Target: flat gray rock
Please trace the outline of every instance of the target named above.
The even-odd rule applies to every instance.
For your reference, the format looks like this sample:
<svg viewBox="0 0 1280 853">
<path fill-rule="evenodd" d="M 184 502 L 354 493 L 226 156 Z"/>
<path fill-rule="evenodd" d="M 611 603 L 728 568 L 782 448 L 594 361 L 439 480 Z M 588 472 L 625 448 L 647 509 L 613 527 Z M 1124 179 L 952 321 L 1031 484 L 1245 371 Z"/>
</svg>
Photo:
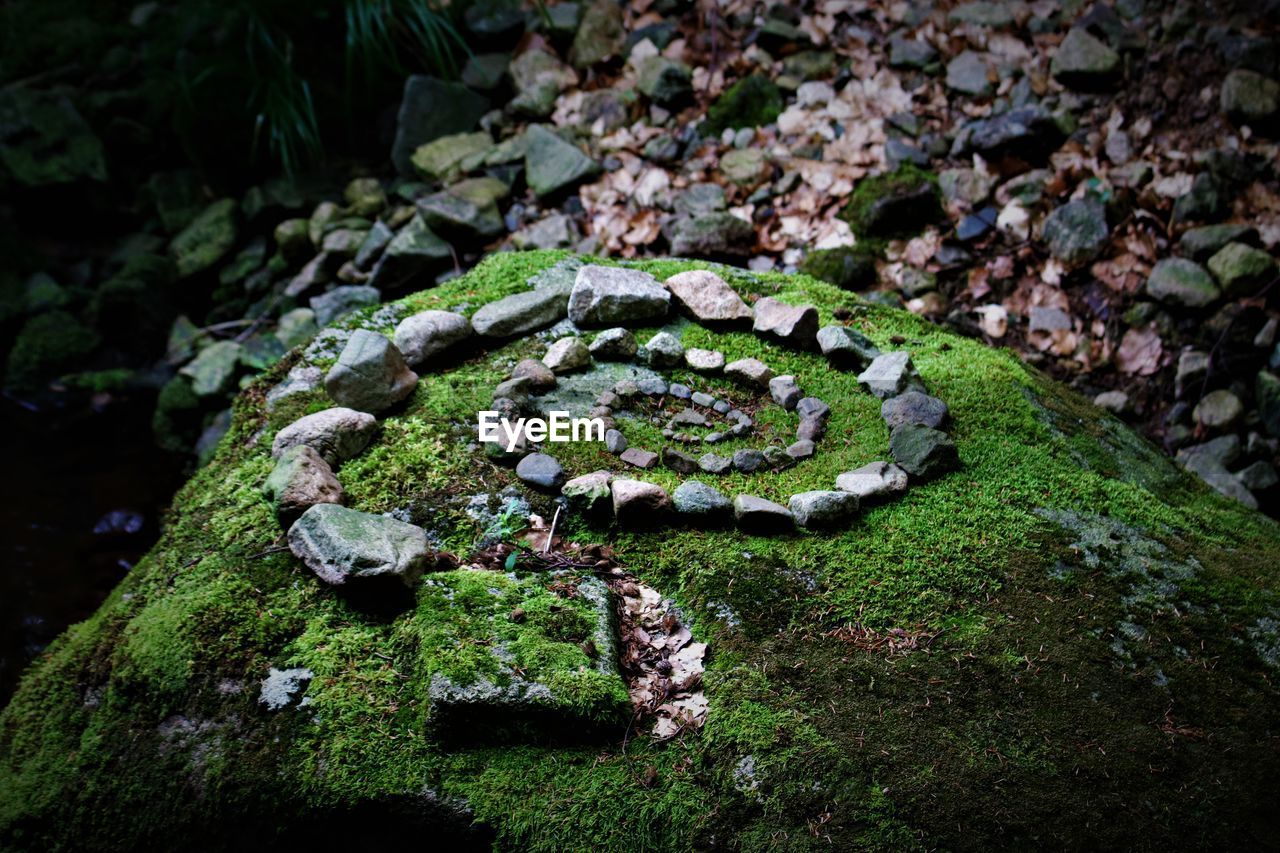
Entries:
<svg viewBox="0 0 1280 853">
<path fill-rule="evenodd" d="M 672 500 L 676 511 L 684 521 L 696 524 L 724 523 L 732 516 L 733 503 L 717 489 L 700 482 L 691 480 L 682 483 L 673 493 Z"/>
<path fill-rule="evenodd" d="M 669 310 L 670 294 L 652 275 L 636 270 L 596 265 L 588 265 L 579 269 L 569 298 L 568 315 L 579 326 L 594 326 L 633 323 L 664 318 Z"/>
<path fill-rule="evenodd" d="M 463 315 L 448 311 L 428 310 L 410 316 L 401 321 L 396 327 L 393 340 L 408 364 L 417 366 L 469 337 L 472 333 L 470 321 Z"/>
<path fill-rule="evenodd" d="M 710 350 L 698 348 L 690 348 L 685 350 L 685 363 L 690 369 L 698 372 L 711 374 L 721 371 L 725 365 L 725 357 L 723 353 L 717 350 Z"/>
<path fill-rule="evenodd" d="M 856 331 L 843 326 L 832 326 L 822 327 L 815 337 L 822 353 L 835 368 L 842 369 L 863 369 L 875 358 L 881 354 L 879 349 L 868 339 Z"/>
<path fill-rule="evenodd" d="M 736 450 L 732 460 L 734 469 L 741 473 L 752 473 L 766 464 L 766 457 L 761 451 L 748 448 Z"/>
<path fill-rule="evenodd" d="M 484 305 L 472 315 L 471 322 L 476 333 L 487 337 L 502 338 L 524 335 L 552 325 L 566 316 L 569 295 L 567 289 L 562 287 L 548 287 L 514 294 Z"/>
<path fill-rule="evenodd" d="M 863 504 L 893 497 L 905 493 L 908 487 L 908 473 L 896 465 L 882 461 L 876 461 L 855 470 L 840 474 L 836 481 L 837 489 L 855 494 Z"/>
<path fill-rule="evenodd" d="M 895 351 L 878 355 L 858 377 L 858 382 L 869 390 L 873 395 L 882 400 L 896 395 L 907 389 L 916 375 L 909 352 L 904 351 Z"/>
<path fill-rule="evenodd" d="M 430 553 L 425 533 L 419 527 L 384 516 L 368 514 L 333 504 L 318 504 L 308 509 L 291 527 L 287 537 L 290 550 L 310 569 L 326 583 L 337 586 L 393 580 L 410 589 L 419 579 Z"/>
<path fill-rule="evenodd" d="M 522 458 L 515 467 L 515 474 L 524 482 L 539 489 L 546 490 L 555 490 L 565 483 L 566 476 L 563 468 L 555 458 L 545 453 L 530 453 Z"/>
<path fill-rule="evenodd" d="M 834 491 L 814 490 L 793 495 L 789 500 L 788 507 L 796 523 L 803 528 L 824 528 L 833 527 L 846 523 L 857 513 L 859 506 L 859 496 L 847 491 Z"/>
<path fill-rule="evenodd" d="M 759 497 L 740 493 L 733 499 L 734 515 L 739 527 L 750 533 L 762 533 L 790 529 L 795 525 L 791 511 L 777 503 Z"/>
<path fill-rule="evenodd" d="M 765 364 L 756 358 L 743 358 L 725 365 L 724 372 L 726 376 L 739 382 L 762 389 L 767 388 L 769 380 L 774 376 L 773 371 Z"/>
<path fill-rule="evenodd" d="M 704 270 L 691 270 L 671 276 L 663 283 L 681 306 L 699 321 L 709 323 L 733 323 L 752 320 L 753 311 L 730 285 L 714 273 Z"/>
<path fill-rule="evenodd" d="M 648 469 L 653 467 L 657 464 L 658 458 L 658 454 L 641 448 L 631 447 L 624 450 L 619 454 L 619 458 L 625 463 L 641 469 Z"/>
<path fill-rule="evenodd" d="M 703 472 L 713 474 L 721 474 L 726 472 L 732 468 L 732 459 L 712 453 L 707 453 L 698 459 L 699 467 Z"/>
<path fill-rule="evenodd" d="M 377 423 L 374 415 L 344 407 L 334 407 L 302 417 L 279 431 L 273 440 L 272 451 L 273 458 L 279 458 L 292 447 L 302 445 L 310 446 L 333 468 L 363 451 L 373 436 Z"/>
<path fill-rule="evenodd" d="M 890 450 L 898 466 L 914 477 L 927 479 L 954 469 L 959 465 L 956 447 L 947 434 L 939 430 L 914 424 L 904 424 L 893 429 L 890 438 Z"/>
<path fill-rule="evenodd" d="M 881 410 L 882 418 L 890 429 L 903 424 L 916 424 L 937 429 L 944 425 L 948 417 L 948 408 L 943 400 L 915 390 L 909 390 L 883 401 Z"/>
<path fill-rule="evenodd" d="M 328 372 L 325 379 L 326 392 L 339 405 L 367 412 L 379 412 L 401 401 L 411 394 L 416 386 L 419 377 L 408 366 L 399 350 L 383 335 L 359 328 L 353 332 L 336 363 Z"/>
<path fill-rule="evenodd" d="M 591 355 L 595 358 L 603 360 L 625 361 L 633 359 L 638 351 L 638 343 L 633 333 L 625 328 L 616 327 L 602 331 L 596 335 L 589 347 Z"/>
<path fill-rule="evenodd" d="M 753 328 L 756 333 L 769 335 L 799 349 L 811 349 L 815 347 L 817 333 L 819 329 L 819 319 L 817 309 L 811 305 L 791 306 L 770 297 L 764 297 L 755 303 Z"/>
<path fill-rule="evenodd" d="M 785 453 L 788 457 L 794 460 L 799 460 L 809 458 L 815 454 L 816 450 L 814 442 L 808 439 L 800 439 L 786 448 Z"/>
</svg>

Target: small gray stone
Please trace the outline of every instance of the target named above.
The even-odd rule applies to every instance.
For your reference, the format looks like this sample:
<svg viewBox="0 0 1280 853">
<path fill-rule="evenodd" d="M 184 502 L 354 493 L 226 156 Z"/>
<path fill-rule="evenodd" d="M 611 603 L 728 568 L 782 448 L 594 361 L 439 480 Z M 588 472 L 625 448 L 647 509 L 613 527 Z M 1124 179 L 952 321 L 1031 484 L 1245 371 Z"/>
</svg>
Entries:
<svg viewBox="0 0 1280 853">
<path fill-rule="evenodd" d="M 1195 262 L 1180 258 L 1163 258 L 1154 265 L 1146 284 L 1146 292 L 1154 299 L 1174 306 L 1195 308 L 1207 305 L 1217 300 L 1221 295 L 1220 289 L 1207 272 Z"/>
<path fill-rule="evenodd" d="M 733 468 L 741 473 L 752 473 L 766 464 L 766 457 L 760 450 L 746 448 L 737 450 L 733 455 Z"/>
<path fill-rule="evenodd" d="M 559 339 L 549 346 L 547 351 L 542 360 L 544 365 L 554 373 L 558 374 L 567 373 L 588 367 L 591 362 L 591 355 L 585 344 L 577 336 L 570 336 Z"/>
<path fill-rule="evenodd" d="M 303 444 L 293 446 L 284 452 L 264 484 L 264 494 L 273 504 L 277 520 L 287 528 L 311 506 L 322 503 L 342 504 L 344 497 L 343 489 L 328 463 L 310 446 Z"/>
<path fill-rule="evenodd" d="M 616 522 L 620 527 L 628 529 L 641 529 L 654 526 L 664 521 L 672 508 L 671 499 L 665 491 L 657 485 L 629 479 L 615 478 L 611 484 L 612 502 Z"/>
<path fill-rule="evenodd" d="M 369 412 L 379 412 L 406 398 L 414 391 L 418 380 L 417 374 L 410 370 L 399 350 L 384 335 L 358 328 L 352 334 L 334 366 L 328 372 L 325 379 L 326 392 L 338 405 Z"/>
<path fill-rule="evenodd" d="M 1122 391 L 1108 391 L 1097 394 L 1094 399 L 1094 404 L 1103 409 L 1118 415 L 1124 415 L 1133 408 L 1128 394 Z"/>
<path fill-rule="evenodd" d="M 814 397 L 804 397 L 798 401 L 796 408 L 797 413 L 803 418 L 813 418 L 821 420 L 825 420 L 830 414 L 830 408 L 825 402 L 818 398 Z"/>
<path fill-rule="evenodd" d="M 666 394 L 668 390 L 668 386 L 667 382 L 659 377 L 647 377 L 641 379 L 636 383 L 639 391 L 648 396 L 662 396 Z"/>
<path fill-rule="evenodd" d="M 869 390 L 873 395 L 882 400 L 896 395 L 907 389 L 915 376 L 915 370 L 908 351 L 895 351 L 878 355 L 858 377 L 858 382 Z"/>
<path fill-rule="evenodd" d="M 989 63 L 983 55 L 966 49 L 947 63 L 945 81 L 948 89 L 972 96 L 984 97 L 991 94 L 991 84 L 989 78 Z"/>
<path fill-rule="evenodd" d="M 1221 286 L 1224 293 L 1228 298 L 1251 297 L 1276 277 L 1276 263 L 1267 252 L 1238 242 L 1232 242 L 1223 247 L 1208 260 L 1207 266 Z"/>
<path fill-rule="evenodd" d="M 727 401 L 721 400 L 717 400 L 711 405 L 714 411 L 720 414 L 725 414 L 730 411 L 732 407 Z"/>
<path fill-rule="evenodd" d="M 881 461 L 876 461 L 853 471 L 842 473 L 837 477 L 836 484 L 838 489 L 857 495 L 861 503 L 865 504 L 896 496 L 906 492 L 908 485 L 908 473 L 896 465 Z"/>
<path fill-rule="evenodd" d="M 847 491 L 829 491 L 817 490 L 804 492 L 791 496 L 788 507 L 795 521 L 799 526 L 810 529 L 834 527 L 847 522 L 857 513 L 859 506 L 859 496 Z"/>
<path fill-rule="evenodd" d="M 937 429 L 946 422 L 948 415 L 948 408 L 942 400 L 918 391 L 910 390 L 888 399 L 882 403 L 881 413 L 886 425 L 891 429 L 905 423 L 917 424 Z"/>
<path fill-rule="evenodd" d="M 794 460 L 799 460 L 809 458 L 815 454 L 816 450 L 815 444 L 812 440 L 802 439 L 795 442 L 786 448 L 785 452 L 787 456 Z"/>
<path fill-rule="evenodd" d="M 914 424 L 904 424 L 893 429 L 890 438 L 890 450 L 898 466 L 916 478 L 927 479 L 954 469 L 959 465 L 956 447 L 947 434 L 939 430 Z"/>
<path fill-rule="evenodd" d="M 1280 108 L 1280 82 L 1251 70 L 1238 68 L 1228 73 L 1223 82 L 1220 95 L 1221 109 L 1236 122 L 1266 124 L 1274 121 Z"/>
<path fill-rule="evenodd" d="M 558 287 L 549 287 L 514 294 L 484 305 L 471 316 L 471 323 L 477 333 L 486 337 L 501 338 L 524 335 L 550 325 L 567 316 L 568 291 Z"/>
<path fill-rule="evenodd" d="M 603 331 L 596 335 L 589 348 L 591 355 L 599 360 L 608 360 L 627 361 L 633 359 L 638 351 L 638 343 L 633 333 L 624 328 L 617 327 Z"/>
<path fill-rule="evenodd" d="M 692 391 L 688 386 L 678 383 L 671 383 L 668 390 L 670 395 L 677 399 L 691 399 Z"/>
<path fill-rule="evenodd" d="M 662 450 L 662 458 L 664 466 L 680 474 L 689 474 L 697 469 L 697 461 L 688 455 L 669 447 Z"/>
<path fill-rule="evenodd" d="M 1237 476 L 1241 483 L 1252 492 L 1265 491 L 1280 483 L 1280 476 L 1272 465 L 1265 461 L 1258 461 L 1248 466 L 1239 472 Z"/>
<path fill-rule="evenodd" d="M 1064 86 L 1085 91 L 1096 91 L 1112 83 L 1119 73 L 1121 65 L 1120 55 L 1108 45 L 1094 36 L 1083 25 L 1071 28 L 1054 53 L 1050 67 L 1052 77 Z"/>
<path fill-rule="evenodd" d="M 704 392 L 694 392 L 690 398 L 694 404 L 706 408 L 710 408 L 714 404 L 715 400 L 711 395 Z"/>
<path fill-rule="evenodd" d="M 710 423 L 704 415 L 691 408 L 686 408 L 679 412 L 671 418 L 670 423 L 671 427 L 684 426 L 710 427 Z"/>
<path fill-rule="evenodd" d="M 1175 376 L 1175 395 L 1180 399 L 1187 396 L 1189 392 L 1198 390 L 1207 377 L 1211 362 L 1211 354 L 1201 351 L 1189 349 L 1184 349 L 1179 356 Z"/>
<path fill-rule="evenodd" d="M 554 195 L 598 174 L 600 170 L 599 165 L 576 146 L 566 141 L 544 126 L 534 124 L 525 131 L 525 171 L 527 184 L 539 198 Z"/>
<path fill-rule="evenodd" d="M 304 445 L 311 447 L 332 467 L 337 467 L 343 462 L 357 455 L 368 445 L 376 428 L 376 419 L 370 414 L 343 407 L 334 407 L 302 417 L 277 433 L 272 446 L 272 457 L 278 459 L 293 446 Z"/>
<path fill-rule="evenodd" d="M 601 511 L 610 505 L 612 496 L 611 485 L 612 477 L 611 472 L 600 470 L 571 479 L 564 483 L 561 492 L 568 502 L 570 507 L 580 512 L 593 513 Z"/>
<path fill-rule="evenodd" d="M 570 318 L 579 326 L 618 324 L 661 319 L 667 315 L 671 295 L 651 274 L 636 270 L 587 264 L 578 271 L 570 297 L 568 310 Z"/>
<path fill-rule="evenodd" d="M 770 297 L 764 297 L 755 304 L 753 329 L 757 333 L 774 337 L 800 349 L 810 349 L 815 348 L 819 322 L 817 309 L 811 305 L 799 306 L 791 306 Z"/>
<path fill-rule="evenodd" d="M 826 326 L 818 331 L 816 339 L 822 353 L 835 368 L 842 369 L 863 369 L 875 358 L 881 354 L 879 349 L 868 339 L 856 331 L 843 326 Z"/>
<path fill-rule="evenodd" d="M 565 473 L 563 468 L 555 458 L 545 453 L 531 453 L 520 460 L 515 469 L 516 476 L 525 482 L 537 488 L 545 490 L 556 490 L 565 482 Z"/>
<path fill-rule="evenodd" d="M 531 380 L 526 377 L 513 377 L 498 384 L 493 390 L 492 399 L 496 400 L 505 399 L 520 403 L 527 402 L 532 386 Z"/>
<path fill-rule="evenodd" d="M 725 364 L 725 357 L 722 352 L 715 350 L 709 350 L 698 348 L 690 348 L 685 351 L 685 362 L 690 369 L 698 372 L 711 374 L 721 371 Z"/>
<path fill-rule="evenodd" d="M 794 376 L 787 375 L 773 377 L 769 381 L 768 386 L 771 397 L 782 408 L 789 411 L 794 410 L 801 397 L 802 392 L 797 384 Z"/>
<path fill-rule="evenodd" d="M 1210 392 L 1194 408 L 1193 416 L 1197 423 L 1210 430 L 1228 429 L 1234 426 L 1244 414 L 1244 408 L 1239 398 L 1229 390 L 1221 389 Z"/>
<path fill-rule="evenodd" d="M 820 417 L 809 416 L 802 417 L 797 427 L 796 436 L 797 440 L 807 440 L 815 442 L 819 441 L 825 434 L 826 426 L 826 419 Z"/>
<path fill-rule="evenodd" d="M 754 358 L 743 358 L 727 364 L 724 369 L 725 375 L 736 381 L 762 389 L 767 388 L 769 381 L 774 375 L 771 369 L 762 362 Z"/>
<path fill-rule="evenodd" d="M 727 472 L 732 466 L 732 460 L 728 458 L 712 453 L 706 453 L 698 460 L 699 468 L 704 472 L 712 474 L 721 474 Z"/>
<path fill-rule="evenodd" d="M 759 497 L 745 494 L 735 496 L 733 503 L 735 518 L 740 528 L 752 533 L 766 533 L 792 529 L 794 525 L 793 515 L 786 507 Z"/>
<path fill-rule="evenodd" d="M 619 455 L 628 448 L 628 441 L 623 433 L 616 429 L 611 429 L 606 431 L 605 436 L 605 440 L 606 450 L 615 455 Z"/>
<path fill-rule="evenodd" d="M 653 468 L 658 462 L 658 454 L 640 448 L 630 447 L 620 453 L 619 458 L 624 462 L 635 467 L 643 469 Z"/>
<path fill-rule="evenodd" d="M 1045 220 L 1042 231 L 1042 236 L 1053 257 L 1073 266 L 1084 264 L 1096 258 L 1106 246 L 1110 234 L 1103 205 L 1095 200 L 1076 200 L 1057 207 Z"/>
<path fill-rule="evenodd" d="M 204 397 L 219 396 L 230 390 L 232 381 L 240 366 L 243 346 L 235 341 L 224 340 L 213 343 L 201 350 L 194 360 L 178 371 L 191 379 L 191 388 L 197 396 Z"/>
<path fill-rule="evenodd" d="M 553 371 L 540 361 L 532 359 L 523 359 L 516 364 L 511 373 L 511 379 L 523 379 L 527 381 L 529 390 L 537 392 L 547 391 L 557 386 L 557 380 Z"/>
<path fill-rule="evenodd" d="M 679 340 L 672 333 L 663 331 L 656 334 L 647 342 L 645 346 L 650 366 L 658 369 L 675 367 L 682 363 L 685 351 Z"/>
<path fill-rule="evenodd" d="M 398 324 L 394 333 L 394 343 L 410 365 L 419 365 L 472 335 L 470 322 L 465 316 L 453 312 L 434 310 L 427 310 L 407 317 Z"/>
<path fill-rule="evenodd" d="M 422 573 L 430 553 L 425 533 L 418 527 L 385 516 L 368 514 L 330 503 L 312 505 L 291 527 L 287 537 L 290 549 L 303 563 L 325 582 L 337 586 L 352 584 L 366 585 L 374 581 L 395 581 L 411 589 Z"/>
<path fill-rule="evenodd" d="M 683 521 L 694 524 L 718 524 L 727 522 L 732 515 L 733 503 L 720 492 L 712 487 L 698 481 L 684 481 L 671 495 L 675 509 Z"/>
<path fill-rule="evenodd" d="M 1179 241 L 1179 249 L 1181 254 L 1199 263 L 1203 263 L 1229 243 L 1236 242 L 1247 244 L 1257 243 L 1259 237 L 1257 229 L 1249 225 L 1233 224 L 1208 225 L 1190 229 L 1183 234 Z"/>
</svg>

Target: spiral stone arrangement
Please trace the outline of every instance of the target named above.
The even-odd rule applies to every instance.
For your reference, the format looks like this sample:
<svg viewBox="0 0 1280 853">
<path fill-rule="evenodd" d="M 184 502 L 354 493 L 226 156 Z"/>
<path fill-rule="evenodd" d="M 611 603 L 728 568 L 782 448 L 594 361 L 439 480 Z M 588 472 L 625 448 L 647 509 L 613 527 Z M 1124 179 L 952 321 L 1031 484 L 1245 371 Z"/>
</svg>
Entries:
<svg viewBox="0 0 1280 853">
<path fill-rule="evenodd" d="M 841 325 L 821 327 L 814 306 L 791 306 L 766 296 L 749 307 L 724 279 L 706 269 L 679 273 L 662 282 L 637 269 L 564 263 L 562 275 L 552 283 L 481 306 L 471 318 L 448 311 L 426 310 L 400 321 L 392 339 L 364 329 L 353 332 L 323 382 L 334 407 L 306 416 L 279 431 L 272 446 L 276 465 L 265 485 L 292 550 L 320 579 L 337 586 L 395 580 L 412 587 L 432 556 L 423 530 L 400 520 L 347 509 L 334 469 L 363 451 L 375 432 L 376 417 L 414 393 L 421 370 L 449 349 L 472 338 L 504 339 L 545 328 L 567 316 L 578 330 L 604 326 L 589 344 L 577 333 L 554 340 L 541 360 L 521 360 L 493 391 L 493 410 L 505 418 L 497 440 L 483 444 L 491 463 L 513 467 L 517 477 L 534 490 L 562 497 L 570 509 L 594 519 L 609 517 L 624 530 L 675 524 L 697 527 L 736 525 L 757 535 L 846 525 L 862 507 L 902 495 L 911 483 L 927 480 L 958 465 L 956 447 L 945 432 L 948 406 L 928 393 L 907 351 L 881 352 L 860 333 Z M 673 300 L 692 320 L 717 329 L 751 324 L 755 333 L 793 348 L 821 351 L 832 370 L 859 370 L 858 384 L 883 402 L 881 412 L 890 433 L 891 461 L 877 460 L 839 475 L 831 488 L 794 493 L 785 506 L 745 492 L 729 498 L 707 483 L 688 478 L 671 493 L 641 477 L 659 463 L 681 475 L 739 473 L 760 476 L 803 463 L 818 452 L 831 411 L 829 402 L 804 394 L 799 377 L 778 374 L 755 357 L 728 362 L 720 351 L 683 347 L 673 333 L 659 332 L 641 347 L 628 326 L 666 321 Z M 597 362 L 624 362 L 645 370 L 639 379 L 623 379 L 596 397 L 588 414 L 603 427 L 598 437 L 618 460 L 618 469 L 570 473 L 525 425 L 521 415 L 542 413 L 544 396 Z M 749 437 L 757 429 L 754 416 L 729 400 L 662 377 L 656 372 L 680 366 L 707 377 L 719 376 L 796 416 L 795 441 L 786 447 L 741 448 L 726 456 L 714 452 L 720 442 Z M 630 443 L 622 426 L 639 417 L 660 427 L 665 447 L 641 447 Z"/>
</svg>

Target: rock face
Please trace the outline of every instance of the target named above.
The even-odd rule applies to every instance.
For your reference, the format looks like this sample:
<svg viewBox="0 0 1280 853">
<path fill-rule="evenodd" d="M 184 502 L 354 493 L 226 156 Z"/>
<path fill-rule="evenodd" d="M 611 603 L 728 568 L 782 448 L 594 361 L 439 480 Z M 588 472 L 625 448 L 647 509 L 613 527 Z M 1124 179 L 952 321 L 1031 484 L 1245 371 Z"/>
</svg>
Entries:
<svg viewBox="0 0 1280 853">
<path fill-rule="evenodd" d="M 288 530 L 289 549 L 324 582 L 335 586 L 393 581 L 411 588 L 420 577 L 430 554 L 425 534 L 420 528 L 383 516 L 372 515 L 332 504 L 318 504 L 307 510 Z"/>
<path fill-rule="evenodd" d="M 377 413 L 399 402 L 412 393 L 419 378 L 407 365 L 399 350 L 383 335 L 361 329 L 355 331 L 340 355 L 338 361 L 325 377 L 325 388 L 330 397 L 341 406 Z"/>
<path fill-rule="evenodd" d="M 640 271 L 591 265 L 579 269 L 569 300 L 568 311 L 570 319 L 579 326 L 594 326 L 640 322 L 665 317 L 671 296 L 651 275 Z"/>
<path fill-rule="evenodd" d="M 1266 847 L 1278 771 L 1264 736 L 1280 727 L 1276 614 L 1280 527 L 1236 500 L 1276 476 L 1256 463 L 1280 427 L 1280 383 L 1271 367 L 1242 374 L 1228 390 L 1259 412 L 1250 437 L 1211 438 L 1184 451 L 1181 468 L 1122 422 L 1005 350 L 807 278 L 769 275 L 761 281 L 846 323 L 883 350 L 911 349 L 928 393 L 948 403 L 962 474 L 925 479 L 890 464 L 913 448 L 888 430 L 857 374 L 737 331 L 723 336 L 686 326 L 682 340 L 767 362 L 830 405 L 830 432 L 802 462 L 784 454 L 795 418 L 728 377 L 697 387 L 761 412 L 759 441 L 681 447 L 707 474 L 631 468 L 598 445 L 554 446 L 567 474 L 592 477 L 557 528 L 565 540 L 548 552 L 492 546 L 535 513 L 550 523 L 555 499 L 531 491 L 512 471 L 494 469 L 466 429 L 496 383 L 541 343 L 490 338 L 468 360 L 436 359 L 430 385 L 461 393 L 416 394 L 379 417 L 341 409 L 285 423 L 323 398 L 317 388 L 268 408 L 259 382 L 236 401 L 229 439 L 176 497 L 166 533 L 93 614 L 38 655 L 0 715 L 0 849 L 147 849 L 325 845 L 427 837 L 458 848 L 627 848 L 686 849 L 710 839 L 733 850 L 770 837 L 806 838 L 817 808 L 833 850 L 868 846 L 987 847 L 1180 848 L 1189 837 L 1217 850 Z M 349 505 L 315 504 L 293 525 L 300 552 L 343 585 L 333 588 L 281 543 L 281 526 L 260 490 L 272 472 L 275 449 L 309 445 L 338 471 Z M 492 253 L 477 269 L 350 324 L 377 328 L 428 305 L 468 314 L 563 262 L 559 253 Z M 602 364 L 553 388 L 587 408 L 608 391 L 650 413 L 639 387 L 672 389 L 641 365 Z M 745 521 L 728 530 L 685 526 L 662 490 L 696 479 L 739 501 Z M 859 514 L 846 527 L 807 529 L 810 496 L 763 514 L 791 526 L 767 538 L 749 496 L 788 504 L 792 496 L 837 489 L 858 496 Z M 657 698 L 708 720 L 702 735 L 678 724 L 668 745 L 650 744 L 656 721 L 630 704 Z M 391 614 L 359 607 L 365 571 L 386 581 L 410 606 Z M 338 353 L 327 334 L 268 378 L 319 371 Z M 749 444 L 771 451 L 753 475 L 725 469 L 726 457 Z M 1193 409 L 1222 384 L 1184 386 L 1188 430 Z M 634 443 L 661 450 L 651 422 L 633 432 Z M 634 784 L 638 757 L 656 767 L 654 785 Z M 434 570 L 407 587 L 420 553 Z M 1249 337 L 1243 344 L 1256 364 L 1271 354 Z M 690 397 L 680 408 L 730 418 Z M 1227 408 L 1210 404 L 1200 418 L 1214 423 Z M 599 506 L 600 518 L 577 518 L 578 506 Z M 625 527 L 609 525 L 616 498 Z M 665 274 L 691 268 L 668 259 Z"/>
<path fill-rule="evenodd" d="M 472 333 L 469 319 L 459 314 L 445 311 L 429 310 L 412 315 L 400 322 L 395 329 L 394 342 L 408 364 L 416 366 L 423 363 L 469 337 Z"/>
<path fill-rule="evenodd" d="M 272 445 L 272 456 L 278 459 L 290 448 L 301 445 L 309 446 L 319 454 L 330 466 L 335 467 L 363 451 L 372 438 L 377 426 L 376 420 L 371 414 L 342 407 L 335 407 L 305 416 L 279 431 L 276 435 Z"/>
<path fill-rule="evenodd" d="M 713 323 L 732 323 L 751 320 L 753 311 L 742 299 L 722 278 L 706 270 L 692 270 L 671 276 L 663 283 L 680 305 L 699 321 Z"/>
<path fill-rule="evenodd" d="M 288 527 L 310 507 L 317 504 L 342 504 L 344 497 L 343 490 L 328 463 L 311 447 L 305 444 L 291 447 L 282 454 L 264 486 L 264 493 L 273 503 L 277 517 L 283 526 Z"/>
</svg>

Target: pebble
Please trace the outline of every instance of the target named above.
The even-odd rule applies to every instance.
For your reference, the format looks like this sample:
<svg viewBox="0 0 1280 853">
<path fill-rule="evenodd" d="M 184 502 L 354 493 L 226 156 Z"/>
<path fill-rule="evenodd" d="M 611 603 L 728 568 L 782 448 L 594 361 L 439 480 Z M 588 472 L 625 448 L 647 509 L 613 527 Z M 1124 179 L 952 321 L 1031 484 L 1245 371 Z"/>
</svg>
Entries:
<svg viewBox="0 0 1280 853">
<path fill-rule="evenodd" d="M 621 452 L 619 458 L 624 462 L 635 467 L 643 469 L 653 468 L 657 463 L 659 458 L 657 453 L 639 448 L 631 447 Z"/>
</svg>

